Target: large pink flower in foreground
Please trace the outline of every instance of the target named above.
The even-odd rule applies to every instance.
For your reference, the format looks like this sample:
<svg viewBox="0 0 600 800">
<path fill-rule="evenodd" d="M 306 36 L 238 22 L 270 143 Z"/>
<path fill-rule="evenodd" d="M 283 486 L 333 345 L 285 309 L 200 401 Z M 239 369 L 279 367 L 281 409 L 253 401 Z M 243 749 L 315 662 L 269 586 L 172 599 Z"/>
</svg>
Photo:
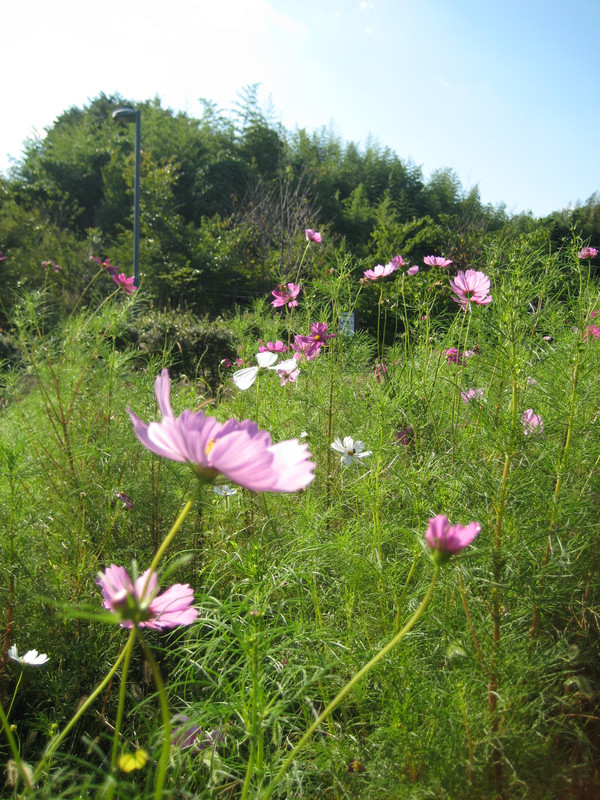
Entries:
<svg viewBox="0 0 600 800">
<path fill-rule="evenodd" d="M 130 628 L 134 625 L 155 629 L 170 628 L 193 623 L 198 615 L 198 610 L 193 607 L 194 593 L 189 584 L 175 584 L 162 594 L 158 594 L 158 583 L 156 573 L 145 572 L 133 583 L 124 567 L 112 565 L 104 573 L 100 573 L 96 582 L 101 587 L 104 599 L 104 607 L 118 616 L 123 627 Z"/>
<path fill-rule="evenodd" d="M 460 304 L 464 310 L 470 310 L 470 304 L 474 303 L 478 305 L 489 305 L 492 301 L 492 297 L 489 293 L 490 289 L 490 281 L 489 277 L 480 271 L 471 270 L 461 271 L 458 272 L 455 280 L 449 280 L 452 291 L 458 296 L 451 299 Z"/>
<path fill-rule="evenodd" d="M 155 383 L 156 396 L 163 418 L 161 422 L 144 423 L 128 408 L 135 432 L 141 443 L 155 454 L 180 462 L 190 464 L 202 480 L 212 482 L 220 475 L 252 491 L 296 491 L 308 485 L 314 478 L 312 471 L 315 465 L 310 459 L 307 446 L 294 439 L 273 444 L 269 433 L 261 430 L 250 419 L 239 423 L 235 418 L 221 424 L 213 417 L 207 417 L 203 413 L 186 410 L 178 417 L 174 416 L 170 402 L 170 385 L 168 371 L 164 368 Z"/>
<path fill-rule="evenodd" d="M 426 542 L 432 553 L 432 558 L 436 563 L 441 564 L 448 560 L 451 555 L 458 553 L 470 544 L 480 532 L 482 526 L 477 522 L 472 522 L 465 526 L 458 524 L 452 526 L 447 517 L 442 514 L 430 519 L 428 528 L 425 536 Z"/>
</svg>

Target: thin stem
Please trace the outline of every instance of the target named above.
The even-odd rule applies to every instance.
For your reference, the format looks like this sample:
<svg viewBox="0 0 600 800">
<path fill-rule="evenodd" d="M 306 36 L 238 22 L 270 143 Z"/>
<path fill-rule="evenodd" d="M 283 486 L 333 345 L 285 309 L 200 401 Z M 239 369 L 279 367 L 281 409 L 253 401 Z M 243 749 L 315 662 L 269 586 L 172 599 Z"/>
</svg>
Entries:
<svg viewBox="0 0 600 800">
<path fill-rule="evenodd" d="M 158 565 L 172 541 L 181 527 L 199 494 L 201 485 L 199 480 L 190 498 L 187 502 L 167 535 L 158 549 L 149 567 L 149 577 L 156 570 Z"/>
<path fill-rule="evenodd" d="M 154 796 L 156 800 L 161 800 L 166 777 L 167 768 L 169 763 L 171 740 L 171 727 L 169 707 L 163 680 L 157 663 L 150 648 L 144 638 L 142 633 L 138 632 L 139 638 L 147 660 L 150 665 L 153 677 L 158 694 L 163 724 L 163 741 L 155 785 Z"/>
<path fill-rule="evenodd" d="M 9 724 L 8 719 L 1 702 L 0 703 L 0 721 L 6 734 L 10 749 L 18 771 L 23 782 L 27 789 L 32 789 L 35 781 L 30 778 L 23 766 L 20 756 L 18 747 Z"/>
<path fill-rule="evenodd" d="M 401 630 L 374 656 L 364 665 L 338 693 L 306 731 L 285 760 L 264 793 L 260 796 L 260 800 L 268 800 L 301 749 L 310 739 L 314 733 L 361 679 L 391 651 L 413 627 L 424 611 L 431 597 L 439 571 L 439 566 L 434 564 L 434 570 L 431 582 L 426 594 L 418 608 Z"/>
<path fill-rule="evenodd" d="M 117 761 L 120 733 L 122 723 L 126 692 L 128 671 L 135 642 L 136 634 L 135 636 L 136 628 L 134 625 L 132 632 L 125 647 L 125 660 L 124 660 L 119 691 L 118 707 L 113 736 L 113 744 L 111 758 L 111 770 L 114 771 Z"/>
</svg>

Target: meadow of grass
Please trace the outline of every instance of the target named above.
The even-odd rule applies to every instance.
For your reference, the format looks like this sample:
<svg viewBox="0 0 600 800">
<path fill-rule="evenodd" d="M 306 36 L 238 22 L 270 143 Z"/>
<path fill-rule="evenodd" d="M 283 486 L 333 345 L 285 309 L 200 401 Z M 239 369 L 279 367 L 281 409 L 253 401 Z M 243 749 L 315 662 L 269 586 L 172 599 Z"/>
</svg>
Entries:
<svg viewBox="0 0 600 800">
<path fill-rule="evenodd" d="M 289 343 L 321 321 L 335 334 L 312 361 L 301 362 L 297 381 L 283 386 L 276 371 L 261 370 L 249 390 L 238 390 L 225 363 L 216 388 L 188 373 L 171 381 L 172 411 L 203 411 L 221 421 L 252 419 L 276 441 L 297 439 L 307 444 L 315 465 L 314 480 L 302 491 L 218 493 L 185 464 L 152 454 L 136 437 L 126 407 L 144 421 L 161 420 L 153 388 L 156 375 L 177 362 L 177 348 L 149 356 L 124 344 L 123 330 L 146 309 L 144 296 L 112 295 L 60 319 L 43 293 L 23 295 L 13 318 L 21 356 L 3 372 L 0 436 L 3 632 L 0 693 L 4 719 L 0 748 L 7 775 L 1 796 L 47 798 L 394 798 L 592 798 L 600 795 L 598 662 L 600 493 L 600 329 L 600 285 L 578 241 L 552 254 L 522 241 L 491 246 L 481 270 L 491 278 L 492 303 L 465 310 L 452 301 L 447 278 L 456 276 L 455 264 L 359 282 L 367 265 L 340 258 L 321 278 L 302 285 L 298 307 L 275 312 L 266 300 L 228 319 L 242 359 L 253 365 L 260 340 Z M 199 613 L 194 623 L 169 630 L 126 631 L 104 606 L 96 577 L 114 563 L 139 574 L 148 568 L 181 512 L 184 517 L 157 569 L 161 586 L 190 583 Z M 441 513 L 455 525 L 479 521 L 482 530 L 469 547 L 437 568 L 424 541 L 429 519 Z M 368 292 L 378 297 L 377 334 L 340 332 L 340 317 Z M 410 630 L 324 715 L 328 703 L 410 621 Z M 348 436 L 371 453 L 346 465 L 331 444 Z M 49 655 L 43 666 L 21 665 L 7 655 L 13 645 Z M 322 720 L 312 735 L 301 739 L 321 714 Z"/>
</svg>

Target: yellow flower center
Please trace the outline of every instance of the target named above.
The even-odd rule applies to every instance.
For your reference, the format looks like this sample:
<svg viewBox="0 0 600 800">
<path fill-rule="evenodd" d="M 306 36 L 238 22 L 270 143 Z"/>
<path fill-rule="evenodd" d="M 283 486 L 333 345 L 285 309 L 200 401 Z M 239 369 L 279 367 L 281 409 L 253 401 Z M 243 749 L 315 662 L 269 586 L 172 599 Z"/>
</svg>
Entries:
<svg viewBox="0 0 600 800">
<path fill-rule="evenodd" d="M 205 453 L 208 457 L 209 456 L 215 444 L 215 439 L 210 439 L 205 448 Z"/>
</svg>

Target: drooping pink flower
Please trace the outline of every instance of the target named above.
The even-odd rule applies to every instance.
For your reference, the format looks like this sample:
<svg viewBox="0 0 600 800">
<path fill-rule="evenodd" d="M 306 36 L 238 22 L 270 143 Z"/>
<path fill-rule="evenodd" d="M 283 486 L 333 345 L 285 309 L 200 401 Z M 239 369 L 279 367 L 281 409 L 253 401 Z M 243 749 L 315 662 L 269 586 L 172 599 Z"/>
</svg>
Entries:
<svg viewBox="0 0 600 800">
<path fill-rule="evenodd" d="M 452 260 L 441 257 L 431 255 L 423 258 L 424 263 L 429 266 L 432 266 L 440 268 L 444 268 L 448 266 L 454 262 Z"/>
<path fill-rule="evenodd" d="M 156 574 L 146 571 L 133 583 L 125 568 L 113 564 L 103 573 L 99 573 L 96 583 L 101 587 L 104 599 L 104 607 L 117 615 L 123 628 L 131 628 L 135 625 L 153 629 L 172 628 L 193 623 L 198 615 L 198 610 L 193 607 L 194 594 L 189 584 L 175 584 L 162 594 L 158 594 L 158 580 Z"/>
<path fill-rule="evenodd" d="M 542 419 L 540 415 L 534 413 L 532 408 L 525 410 L 522 416 L 522 422 L 524 434 L 525 436 L 539 433 L 543 433 L 544 427 Z"/>
<path fill-rule="evenodd" d="M 412 276 L 416 275 L 419 271 L 419 267 L 417 265 L 413 265 L 407 270 L 407 274 L 408 276 Z"/>
<path fill-rule="evenodd" d="M 101 266 L 115 279 L 118 274 L 119 274 L 120 268 L 116 266 L 112 267 L 108 259 L 103 260 L 97 257 L 91 256 L 91 260 L 95 261 L 97 263 Z"/>
<path fill-rule="evenodd" d="M 155 381 L 156 398 L 163 417 L 161 422 L 144 423 L 128 408 L 136 435 L 142 444 L 152 452 L 178 462 L 190 464 L 200 479 L 212 483 L 221 473 L 229 480 L 253 491 L 291 492 L 304 488 L 313 480 L 314 463 L 310 459 L 307 446 L 294 439 L 273 444 L 269 433 L 260 429 L 249 419 L 242 422 L 232 419 L 225 423 L 220 423 L 203 413 L 186 410 L 178 417 L 174 416 L 170 402 L 170 385 L 168 371 L 164 369 Z"/>
<path fill-rule="evenodd" d="M 425 536 L 426 542 L 431 551 L 432 559 L 438 564 L 443 564 L 453 555 L 460 552 L 472 542 L 482 529 L 479 522 L 472 522 L 465 526 L 458 524 L 452 525 L 446 516 L 442 514 L 430 519 L 428 528 Z"/>
<path fill-rule="evenodd" d="M 471 302 L 480 305 L 489 305 L 492 301 L 492 297 L 489 293 L 490 289 L 490 281 L 489 277 L 480 271 L 471 270 L 461 271 L 458 272 L 455 280 L 449 281 L 452 290 L 457 296 L 452 298 L 455 302 L 459 303 L 464 310 L 471 310 Z"/>
<path fill-rule="evenodd" d="M 598 249 L 593 247 L 583 247 L 578 253 L 578 257 L 581 259 L 590 259 L 596 257 L 598 253 Z"/>
<path fill-rule="evenodd" d="M 470 350 L 462 352 L 455 348 L 449 348 L 444 351 L 447 358 L 449 364 L 456 363 L 460 365 L 464 364 L 467 359 L 475 355 L 475 352 Z"/>
<path fill-rule="evenodd" d="M 325 345 L 326 341 L 335 337 L 335 334 L 327 334 L 328 323 L 317 322 L 310 325 L 310 336 L 295 336 L 295 344 L 304 344 L 308 346 L 302 349 L 308 361 L 321 346 Z"/>
<path fill-rule="evenodd" d="M 587 331 L 586 330 L 583 335 L 584 341 L 591 337 L 596 340 L 600 337 L 600 327 L 596 325 L 589 325 Z"/>
<path fill-rule="evenodd" d="M 385 265 L 378 264 L 372 269 L 364 271 L 364 278 L 370 280 L 374 281 L 382 277 L 386 277 L 396 271 L 400 267 L 390 262 Z"/>
<path fill-rule="evenodd" d="M 299 306 L 296 299 L 301 289 L 301 284 L 288 283 L 286 288 L 285 284 L 280 284 L 276 289 L 271 292 L 275 299 L 272 302 L 273 307 L 276 308 L 282 307 L 286 305 L 290 308 Z"/>
<path fill-rule="evenodd" d="M 138 288 L 134 285 L 134 276 L 127 278 L 124 273 L 120 273 L 117 275 L 113 275 L 113 279 L 118 286 L 122 287 L 127 295 L 133 294 Z"/>
<path fill-rule="evenodd" d="M 258 352 L 266 352 L 268 351 L 276 353 L 285 353 L 288 348 L 280 339 L 275 342 L 268 341 L 265 346 L 262 342 L 259 347 Z"/>
<path fill-rule="evenodd" d="M 317 243 L 322 243 L 322 237 L 321 233 L 309 228 L 310 229 L 305 229 L 305 236 L 307 241 L 311 241 Z"/>
<path fill-rule="evenodd" d="M 482 388 L 470 388 L 465 391 L 461 393 L 461 398 L 466 405 L 472 400 L 479 400 L 483 398 L 484 392 Z"/>
</svg>

